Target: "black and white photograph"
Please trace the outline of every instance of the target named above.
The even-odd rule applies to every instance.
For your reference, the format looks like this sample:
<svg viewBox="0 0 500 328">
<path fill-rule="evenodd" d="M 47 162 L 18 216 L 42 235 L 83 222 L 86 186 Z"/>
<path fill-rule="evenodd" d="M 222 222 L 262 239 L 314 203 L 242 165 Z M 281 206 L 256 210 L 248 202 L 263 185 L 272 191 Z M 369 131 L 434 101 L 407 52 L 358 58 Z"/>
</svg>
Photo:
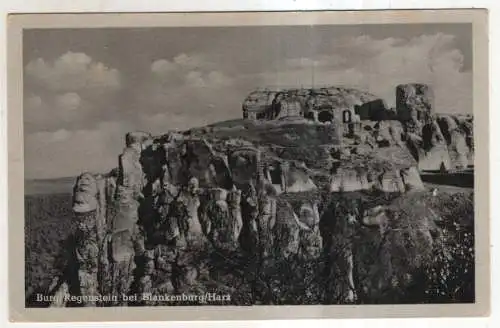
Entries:
<svg viewBox="0 0 500 328">
<path fill-rule="evenodd" d="M 283 25 L 29 28 L 22 30 L 22 102 L 24 177 L 24 297 L 26 308 L 113 307 L 164 307 L 328 305 L 474 304 L 476 300 L 475 167 L 474 52 L 473 23 L 368 23 L 332 24 Z"/>
</svg>

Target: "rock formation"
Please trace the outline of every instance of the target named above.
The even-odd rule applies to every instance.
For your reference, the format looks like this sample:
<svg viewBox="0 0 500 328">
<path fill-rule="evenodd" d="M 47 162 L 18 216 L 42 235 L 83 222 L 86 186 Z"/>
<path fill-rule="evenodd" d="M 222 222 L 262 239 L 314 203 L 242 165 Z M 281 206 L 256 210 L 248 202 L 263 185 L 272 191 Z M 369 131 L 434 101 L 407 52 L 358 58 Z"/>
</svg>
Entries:
<svg viewBox="0 0 500 328">
<path fill-rule="evenodd" d="M 435 116 L 432 106 L 432 92 L 424 85 L 403 85 L 397 87 L 398 111 L 384 117 L 385 104 L 373 96 L 348 89 L 335 88 L 288 91 L 284 93 L 256 92 L 244 102 L 245 117 L 269 117 L 269 121 L 257 122 L 250 120 L 225 122 L 180 133 L 170 133 L 155 137 L 143 132 L 128 133 L 125 138 L 125 148 L 118 159 L 118 167 L 106 175 L 82 174 L 75 183 L 73 208 L 78 225 L 75 240 L 73 259 L 78 268 L 76 277 L 61 284 L 58 293 L 85 295 L 157 295 L 167 292 L 206 291 L 206 281 L 216 280 L 228 290 L 237 289 L 237 284 L 229 278 L 227 270 L 250 272 L 254 290 L 266 266 L 283 259 L 292 263 L 298 258 L 306 262 L 326 258 L 326 266 L 317 271 L 330 277 L 324 289 L 330 302 L 352 303 L 363 294 L 363 282 L 356 281 L 362 256 L 356 236 L 361 233 L 384 236 L 401 215 L 394 207 L 375 207 L 365 210 L 362 203 L 328 198 L 357 192 L 402 198 L 426 192 L 418 170 L 466 168 L 473 155 L 472 120 L 448 115 Z M 303 112 L 330 110 L 346 105 L 359 107 L 360 119 L 376 117 L 373 121 L 362 120 L 355 125 L 312 123 L 302 120 L 295 121 L 277 120 L 280 111 L 294 112 L 305 103 L 313 106 Z M 139 304 L 156 305 L 161 303 L 143 299 L 135 302 L 120 300 L 103 304 L 90 301 L 87 306 L 132 305 Z M 370 283 L 383 285 L 389 283 L 382 280 Z"/>
</svg>

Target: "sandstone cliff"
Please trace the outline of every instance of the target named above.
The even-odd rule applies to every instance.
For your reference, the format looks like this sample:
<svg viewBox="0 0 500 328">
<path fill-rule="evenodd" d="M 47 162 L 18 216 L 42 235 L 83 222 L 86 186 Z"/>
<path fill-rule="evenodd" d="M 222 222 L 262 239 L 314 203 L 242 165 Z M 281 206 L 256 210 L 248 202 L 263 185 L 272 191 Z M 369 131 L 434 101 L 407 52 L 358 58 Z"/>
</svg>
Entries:
<svg viewBox="0 0 500 328">
<path fill-rule="evenodd" d="M 443 238 L 436 222 L 442 220 L 440 205 L 433 207 L 421 202 L 431 196 L 424 188 L 418 169 L 422 162 L 420 155 L 427 139 L 440 138 L 444 146 L 452 148 L 459 162 L 464 151 L 462 135 L 467 142 L 468 122 L 452 125 L 457 120 L 440 117 L 432 125 L 431 134 L 414 132 L 422 141 L 410 140 L 403 121 L 362 122 L 356 131 L 340 131 L 331 125 L 309 123 L 301 120 L 260 123 L 242 120 L 221 123 L 180 133 L 170 133 L 155 137 L 143 132 L 127 133 L 124 151 L 118 158 L 118 167 L 105 175 L 83 173 L 75 183 L 73 209 L 78 223 L 71 260 L 75 269 L 52 292 L 75 295 L 159 295 L 170 293 L 215 291 L 234 295 L 231 304 L 260 304 L 381 302 L 386 296 L 384 290 L 410 284 L 419 272 L 432 269 L 425 260 L 434 250 L 441 251 L 438 239 Z M 129 301 L 85 302 L 85 306 L 139 305 L 161 305 L 166 303 L 156 299 L 140 298 Z M 306 277 L 311 290 L 299 297 L 293 284 L 304 284 Z M 410 256 L 404 264 L 390 254 L 398 247 L 403 258 Z M 412 240 L 410 244 L 400 245 L 403 234 Z M 418 148 L 414 156 L 408 143 Z M 382 272 L 377 261 L 385 263 Z M 386 250 L 378 254 L 372 253 L 376 249 Z M 72 304 L 54 304 L 51 306 L 68 306 Z M 352 199 L 353 192 L 362 192 Z"/>
</svg>

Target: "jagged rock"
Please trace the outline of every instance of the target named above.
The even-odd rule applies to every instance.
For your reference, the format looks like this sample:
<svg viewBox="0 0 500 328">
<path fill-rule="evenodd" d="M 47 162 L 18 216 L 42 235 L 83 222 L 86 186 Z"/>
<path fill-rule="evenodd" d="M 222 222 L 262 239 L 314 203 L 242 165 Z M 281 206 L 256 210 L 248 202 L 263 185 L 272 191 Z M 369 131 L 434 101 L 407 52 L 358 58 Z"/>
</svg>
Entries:
<svg viewBox="0 0 500 328">
<path fill-rule="evenodd" d="M 320 220 L 320 216 L 317 204 L 314 202 L 308 202 L 302 204 L 299 210 L 298 220 L 306 226 L 301 226 L 299 234 L 300 251 L 305 258 L 310 259 L 319 257 L 323 247 L 321 234 L 319 226 Z"/>
<path fill-rule="evenodd" d="M 67 283 L 65 282 L 63 283 L 62 283 L 54 294 L 54 300 L 50 305 L 50 307 L 55 308 L 61 308 L 66 306 L 67 301 L 66 301 L 70 295 L 69 291 L 69 287 Z"/>
<path fill-rule="evenodd" d="M 230 233 L 232 240 L 234 244 L 238 243 L 239 237 L 243 226 L 243 222 L 241 210 L 241 198 L 242 194 L 241 190 L 235 189 L 229 191 L 227 195 L 227 200 L 230 222 L 229 227 L 231 232 Z"/>
<path fill-rule="evenodd" d="M 387 229 L 389 225 L 389 221 L 390 219 L 386 210 L 383 206 L 377 206 L 367 210 L 363 214 L 362 223 L 367 226 L 373 226 L 378 227 L 381 235 L 383 235 Z"/>
<path fill-rule="evenodd" d="M 170 203 L 168 212 L 163 225 L 162 229 L 165 234 L 165 238 L 164 242 L 167 243 L 174 242 L 177 248 L 185 248 L 187 245 L 186 235 L 187 235 L 189 229 L 188 222 L 188 216 L 189 216 L 187 207 L 182 198 L 179 197 Z"/>
<path fill-rule="evenodd" d="M 125 141 L 126 147 L 138 147 L 138 149 L 142 150 L 146 148 L 152 144 L 153 140 L 151 134 L 145 132 L 139 131 L 134 131 L 136 132 L 131 132 L 127 133 L 125 137 Z"/>
<path fill-rule="evenodd" d="M 360 256 L 358 260 L 364 267 L 364 272 L 368 272 L 370 278 L 359 283 L 358 288 L 365 291 L 367 297 L 380 297 L 381 291 L 396 287 L 401 288 L 408 281 L 415 269 L 429 261 L 434 257 L 433 250 L 434 239 L 439 235 L 437 228 L 434 222 L 437 218 L 432 206 L 425 202 L 418 196 L 414 195 L 409 199 L 397 198 L 388 206 L 378 206 L 365 212 L 363 220 L 365 224 L 378 228 L 382 238 L 378 238 L 376 246 L 379 250 L 378 256 L 375 262 L 371 259 L 365 259 Z"/>
<path fill-rule="evenodd" d="M 259 214 L 257 192 L 253 184 L 249 183 L 242 193 L 241 207 L 242 223 L 242 229 L 240 235 L 239 242 L 242 250 L 248 254 L 257 254 L 257 246 L 259 243 L 259 239 L 257 223 L 258 216 Z"/>
<path fill-rule="evenodd" d="M 97 239 L 100 246 L 104 239 L 107 228 L 107 212 L 106 179 L 100 175 L 96 180 L 97 192 L 96 196 L 98 204 L 97 208 L 96 223 L 97 234 L 98 234 Z"/>
<path fill-rule="evenodd" d="M 355 112 L 359 116 L 361 120 L 368 120 L 377 121 L 391 119 L 392 112 L 388 111 L 387 105 L 384 100 L 380 99 L 376 99 L 368 102 L 361 105 L 355 105 Z"/>
<path fill-rule="evenodd" d="M 451 141 L 449 147 L 448 147 L 452 163 L 454 168 L 461 169 L 466 169 L 468 165 L 468 160 L 467 156 L 469 152 L 466 142 L 465 136 L 457 130 L 453 130 L 450 134 Z"/>
<path fill-rule="evenodd" d="M 78 178 L 75 184 L 73 192 L 73 211 L 77 213 L 84 213 L 96 210 L 98 206 L 98 202 L 96 198 L 97 192 L 97 183 L 95 178 L 92 174 L 88 173 L 82 173 Z"/>
<path fill-rule="evenodd" d="M 198 271 L 195 267 L 191 266 L 188 266 L 183 268 L 182 273 L 181 273 L 184 279 L 185 284 L 190 285 L 196 284 L 195 283 L 198 277 Z"/>
<path fill-rule="evenodd" d="M 203 242 L 203 230 L 199 218 L 198 214 L 198 210 L 201 204 L 198 196 L 199 192 L 199 186 L 197 178 L 191 178 L 188 183 L 186 190 L 182 191 L 176 201 L 182 202 L 186 210 L 186 217 L 180 220 L 185 221 L 186 225 L 185 227 L 186 231 L 183 232 L 186 238 L 186 242 L 191 246 L 198 245 Z"/>
<path fill-rule="evenodd" d="M 175 288 L 170 280 L 167 281 L 161 284 L 157 287 L 157 290 L 160 295 L 170 294 L 174 294 L 175 292 Z"/>
<path fill-rule="evenodd" d="M 155 268 L 155 264 L 154 262 L 155 258 L 155 254 L 154 250 L 148 250 L 143 253 L 144 259 L 144 267 L 143 269 L 144 275 L 150 275 L 154 273 Z"/>
<path fill-rule="evenodd" d="M 298 253 L 300 244 L 300 229 L 308 230 L 307 226 L 299 220 L 292 207 L 288 202 L 280 204 L 275 222 L 272 228 L 272 233 L 274 245 L 274 252 L 277 257 L 287 258 Z"/>
<path fill-rule="evenodd" d="M 176 185 L 180 185 L 186 182 L 185 180 L 187 173 L 184 172 L 184 167 L 183 158 L 186 154 L 187 151 L 186 146 L 183 140 L 171 140 L 168 142 L 163 144 L 163 146 L 165 157 L 165 164 L 163 168 L 163 176 L 162 181 L 164 184 L 169 183 Z"/>
<path fill-rule="evenodd" d="M 106 205 L 107 203 L 106 210 L 106 226 L 108 227 L 112 226 L 113 222 L 113 218 L 115 214 L 114 209 L 115 211 L 115 207 L 113 205 L 116 196 L 117 190 L 117 177 L 115 176 L 110 175 L 110 176 L 105 177 L 105 185 Z"/>
<path fill-rule="evenodd" d="M 405 185 L 403 181 L 401 176 L 397 170 L 389 170 L 391 171 L 386 171 L 378 177 L 378 181 L 374 184 L 374 188 L 384 192 L 397 192 L 401 193 L 405 192 Z"/>
<path fill-rule="evenodd" d="M 429 171 L 438 170 L 448 170 L 452 168 L 450 156 L 446 145 L 440 145 L 432 148 L 427 152 L 421 151 L 418 160 L 418 169 L 422 171 L 423 170 L 431 170 Z"/>
<path fill-rule="evenodd" d="M 402 84 L 397 86 L 396 91 L 396 98 L 397 110 L 399 119 L 404 121 L 412 119 L 415 119 L 422 122 L 424 121 L 433 114 L 433 107 L 434 97 L 433 90 L 428 85 L 416 83 L 411 84 Z"/>
<path fill-rule="evenodd" d="M 335 87 L 330 87 L 326 88 L 312 88 L 273 90 L 256 90 L 251 92 L 243 102 L 243 118 L 256 119 L 276 119 L 282 117 L 288 117 L 302 115 L 312 120 L 317 117 L 319 121 L 331 120 L 336 112 L 362 105 L 374 101 L 380 100 L 379 98 L 371 94 L 354 89 Z M 372 106 L 375 109 L 373 115 L 376 116 L 378 108 L 386 105 L 378 103 Z M 329 117 L 324 119 L 321 117 Z"/>
<path fill-rule="evenodd" d="M 237 237 L 232 229 L 231 219 L 227 202 L 227 190 L 220 188 L 215 188 L 210 190 L 210 198 L 209 203 L 206 208 L 206 216 L 210 221 L 210 230 L 207 237 L 216 245 L 221 248 L 232 248 L 237 246 Z"/>
<path fill-rule="evenodd" d="M 228 203 L 228 191 L 224 189 L 218 188 L 211 190 L 212 195 L 210 203 L 207 209 L 207 216 L 211 222 L 210 227 L 209 238 L 217 245 L 222 248 L 234 248 L 238 246 L 238 240 L 242 224 L 239 212 L 240 211 L 234 207 L 238 201 L 239 196 L 238 192 L 230 192 L 229 200 L 232 202 L 230 206 Z"/>
<path fill-rule="evenodd" d="M 341 168 L 332 175 L 330 185 L 330 192 L 345 192 L 361 190 L 367 190 L 371 188 L 373 184 L 369 179 L 367 172 L 363 172 L 355 169 Z"/>
<path fill-rule="evenodd" d="M 323 228 L 322 230 L 324 249 L 327 256 L 327 282 L 325 287 L 326 298 L 329 302 L 342 304 L 354 302 L 356 297 L 355 291 L 356 287 L 354 281 L 355 259 L 358 255 L 357 250 L 354 243 L 355 229 L 361 206 L 361 201 L 358 199 L 344 199 L 338 202 L 333 202 L 323 213 L 320 222 Z"/>
<path fill-rule="evenodd" d="M 307 171 L 298 167 L 292 166 L 288 170 L 285 176 L 286 182 L 286 192 L 303 192 L 307 191 L 316 190 L 317 188 L 313 181 L 309 176 Z"/>
<path fill-rule="evenodd" d="M 433 119 L 429 122 L 428 122 L 422 126 L 422 143 L 421 147 L 426 151 L 431 148 L 439 145 L 446 144 L 446 141 L 442 132 L 436 120 Z"/>
<path fill-rule="evenodd" d="M 183 165 L 181 170 L 184 170 L 189 177 L 194 177 L 198 179 L 201 188 L 206 188 L 214 187 L 227 188 L 231 188 L 232 184 L 230 171 L 227 165 L 227 160 L 221 155 L 216 153 L 213 149 L 210 143 L 203 139 L 193 139 L 191 140 L 186 140 L 185 143 L 186 150 L 183 159 Z"/>
<path fill-rule="evenodd" d="M 321 221 L 318 202 L 343 192 L 377 190 L 386 193 L 399 193 L 424 190 L 418 169 L 464 168 L 473 155 L 472 119 L 453 116 L 433 116 L 431 91 L 424 86 L 415 84 L 398 87 L 398 118 L 388 112 L 385 106 L 369 95 L 342 88 L 326 88 L 297 91 L 289 90 L 265 104 L 254 115 L 269 119 L 298 114 L 330 124 L 297 120 L 265 122 L 231 121 L 191 130 L 181 134 L 168 134 L 154 138 L 143 131 L 126 134 L 126 147 L 119 159 L 118 167 L 106 176 L 82 175 L 74 188 L 74 211 L 80 223 L 78 233 L 86 237 L 77 242 L 74 256 L 80 267 L 77 280 L 83 293 L 117 294 L 135 292 L 169 293 L 199 289 L 198 283 L 208 277 L 208 268 L 215 264 L 212 255 L 221 253 L 233 255 L 237 267 L 241 257 L 255 265 L 256 257 L 262 257 L 265 263 L 273 263 L 272 256 L 309 261 L 325 254 L 329 261 L 333 288 L 327 287 L 326 293 L 345 302 L 353 302 L 355 297 L 353 276 L 358 255 L 353 235 L 357 229 L 369 234 L 378 228 L 381 235 L 386 234 L 403 215 L 395 211 L 395 206 L 371 209 L 363 214 L 361 206 L 345 204 L 336 200 L 321 205 Z M 355 105 L 359 109 L 376 107 L 377 122 L 358 122 L 347 125 L 337 123 L 346 109 L 351 113 Z M 378 259 L 380 263 L 389 263 L 393 260 L 386 254 Z M 392 282 L 381 279 L 380 286 L 389 286 Z M 245 116 L 252 116 L 248 102 Z M 331 227 L 320 229 L 320 223 Z M 399 276 L 394 283 L 402 283 Z"/>
<path fill-rule="evenodd" d="M 92 296 L 88 299 L 84 299 L 82 302 L 84 307 L 93 307 L 97 304 L 93 297 L 99 295 L 98 288 L 97 277 L 97 268 L 94 272 L 89 272 L 82 270 L 78 270 L 78 279 L 80 283 L 80 291 L 83 296 Z"/>
<path fill-rule="evenodd" d="M 403 125 L 398 121 L 378 121 L 374 126 L 373 136 L 375 140 L 379 143 L 379 146 L 384 143 L 388 145 L 399 145 L 397 146 L 403 145 L 402 138 L 404 131 Z"/>
<path fill-rule="evenodd" d="M 257 226 L 259 242 L 259 252 L 263 257 L 267 257 L 272 252 L 273 238 L 273 229 L 276 222 L 277 212 L 277 207 L 276 192 L 272 186 L 273 185 L 265 184 L 258 189 L 257 194 L 257 202 L 259 211 L 257 218 Z"/>
<path fill-rule="evenodd" d="M 243 103 L 243 118 L 254 119 L 262 118 L 267 112 L 271 110 L 276 92 L 270 91 L 265 90 L 261 91 L 256 90 L 249 94 Z"/>
<path fill-rule="evenodd" d="M 118 263 L 131 261 L 135 253 L 134 249 L 133 240 L 132 234 L 130 230 L 122 230 L 114 232 L 111 236 L 111 245 L 112 255 L 113 261 Z"/>
<path fill-rule="evenodd" d="M 240 188 L 245 185 L 251 181 L 256 181 L 258 172 L 261 168 L 260 163 L 260 156 L 259 151 L 255 148 L 251 148 L 247 147 L 245 148 L 240 148 L 235 150 L 230 153 L 228 160 L 234 183 Z"/>
<path fill-rule="evenodd" d="M 401 171 L 401 175 L 402 179 L 407 191 L 412 190 L 423 190 L 425 189 L 417 168 L 415 167 L 409 167 L 411 168 L 403 169 Z"/>
<path fill-rule="evenodd" d="M 112 231 L 119 231 L 124 230 L 133 231 L 137 222 L 139 219 L 138 215 L 139 203 L 135 197 L 136 193 L 133 189 L 129 189 L 119 186 L 117 190 L 117 198 L 114 204 L 115 208 L 115 215 L 112 221 Z"/>
<path fill-rule="evenodd" d="M 458 127 L 457 123 L 453 117 L 449 115 L 441 115 L 437 117 L 437 122 L 447 143 L 447 144 L 451 144 L 451 132 L 457 129 Z"/>
<path fill-rule="evenodd" d="M 132 145 L 124 149 L 123 153 L 119 156 L 119 170 L 118 185 L 130 190 L 134 193 L 133 197 L 136 198 L 140 195 L 143 188 L 145 184 L 145 179 L 144 174 L 140 160 L 141 158 L 141 149 L 141 145 L 133 144 Z"/>
<path fill-rule="evenodd" d="M 78 289 L 82 295 L 94 296 L 99 294 L 98 274 L 100 255 L 98 224 L 99 205 L 98 200 L 98 185 L 95 177 L 89 173 L 83 173 L 77 180 L 74 189 L 73 210 L 77 228 L 75 234 L 75 247 L 73 255 L 78 267 L 78 276 L 76 280 L 79 284 Z M 95 301 L 84 302 L 84 306 L 91 306 L 95 305 Z"/>
</svg>

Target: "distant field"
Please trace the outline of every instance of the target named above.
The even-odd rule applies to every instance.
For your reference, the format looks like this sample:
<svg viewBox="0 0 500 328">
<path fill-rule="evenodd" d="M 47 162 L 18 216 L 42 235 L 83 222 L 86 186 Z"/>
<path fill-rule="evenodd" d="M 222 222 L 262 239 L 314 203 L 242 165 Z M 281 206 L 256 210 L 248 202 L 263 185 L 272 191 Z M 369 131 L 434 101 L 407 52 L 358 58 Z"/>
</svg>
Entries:
<svg viewBox="0 0 500 328">
<path fill-rule="evenodd" d="M 25 195 L 48 194 L 53 194 L 72 193 L 72 189 L 76 179 L 75 177 L 62 177 L 64 178 L 50 179 L 43 179 L 25 180 Z"/>
</svg>

